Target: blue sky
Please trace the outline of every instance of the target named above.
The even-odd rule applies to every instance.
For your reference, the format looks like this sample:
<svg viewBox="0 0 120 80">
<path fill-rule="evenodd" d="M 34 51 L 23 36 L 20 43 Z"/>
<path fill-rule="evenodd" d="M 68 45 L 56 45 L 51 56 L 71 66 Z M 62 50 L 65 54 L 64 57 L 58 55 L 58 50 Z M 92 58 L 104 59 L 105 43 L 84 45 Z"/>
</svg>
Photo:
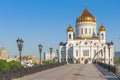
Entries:
<svg viewBox="0 0 120 80">
<path fill-rule="evenodd" d="M 54 52 L 58 48 L 59 42 L 64 41 L 62 42 L 66 42 L 66 29 L 69 25 L 70 23 L 74 28 L 75 31 L 75 26 L 76 18 L 81 14 L 85 7 L 86 4 L 87 6 L 89 11 L 96 17 L 97 23 L 97 27 L 98 27 L 103 23 L 106 28 L 106 31 L 107 41 L 113 41 L 115 45 L 115 51 L 120 51 L 120 39 L 119 41 L 120 33 L 120 4 L 119 6 L 120 0 L 0 0 L 0 47 L 2 47 L 2 45 L 5 45 L 8 51 L 9 55 L 13 56 L 18 55 L 18 50 L 16 40 L 19 37 L 23 39 L 24 40 L 24 44 L 23 48 L 22 55 L 32 55 L 39 56 L 38 45 L 39 44 L 41 43 L 43 46 L 43 52 L 48 52 L 50 47 L 53 47 Z"/>
</svg>

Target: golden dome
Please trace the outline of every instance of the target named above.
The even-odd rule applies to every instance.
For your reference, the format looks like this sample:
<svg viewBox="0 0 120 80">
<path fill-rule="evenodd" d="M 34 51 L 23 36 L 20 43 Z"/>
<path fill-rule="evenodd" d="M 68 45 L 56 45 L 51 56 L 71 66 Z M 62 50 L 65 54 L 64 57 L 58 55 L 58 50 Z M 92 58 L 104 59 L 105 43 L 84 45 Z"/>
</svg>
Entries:
<svg viewBox="0 0 120 80">
<path fill-rule="evenodd" d="M 96 22 L 96 20 L 94 16 L 89 12 L 87 8 L 85 8 L 82 14 L 77 18 L 76 23 L 83 22 Z"/>
<path fill-rule="evenodd" d="M 105 27 L 102 25 L 101 25 L 99 29 L 99 31 L 106 31 Z"/>
<path fill-rule="evenodd" d="M 71 25 L 69 25 L 67 29 L 67 32 L 73 32 L 73 29 Z"/>
</svg>

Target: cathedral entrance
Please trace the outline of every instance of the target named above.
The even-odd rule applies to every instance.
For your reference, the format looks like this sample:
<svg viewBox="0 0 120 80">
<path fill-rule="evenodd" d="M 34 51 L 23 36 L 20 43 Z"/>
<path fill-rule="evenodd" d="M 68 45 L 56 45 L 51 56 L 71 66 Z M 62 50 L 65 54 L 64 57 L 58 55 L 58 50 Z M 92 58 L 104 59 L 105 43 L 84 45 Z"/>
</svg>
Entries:
<svg viewBox="0 0 120 80">
<path fill-rule="evenodd" d="M 84 61 L 84 64 L 88 64 L 88 60 L 86 58 Z"/>
</svg>

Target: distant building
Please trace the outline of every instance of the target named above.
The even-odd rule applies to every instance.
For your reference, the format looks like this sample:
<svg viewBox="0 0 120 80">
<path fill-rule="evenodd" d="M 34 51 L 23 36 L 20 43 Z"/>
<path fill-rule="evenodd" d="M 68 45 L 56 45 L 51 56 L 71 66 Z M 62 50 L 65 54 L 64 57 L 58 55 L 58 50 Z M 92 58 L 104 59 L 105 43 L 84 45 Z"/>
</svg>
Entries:
<svg viewBox="0 0 120 80">
<path fill-rule="evenodd" d="M 45 58 L 43 59 L 48 60 L 52 60 L 58 57 L 57 56 L 55 53 L 54 54 L 53 52 L 51 56 L 50 53 L 51 52 L 48 52 L 44 54 L 44 56 Z"/>
<path fill-rule="evenodd" d="M 37 63 L 36 57 L 31 55 L 29 56 L 30 55 L 26 56 L 21 56 L 21 63 L 23 64 L 27 64 L 29 67 L 29 65 L 33 65 L 33 63 Z M 15 56 L 15 60 L 18 61 L 20 60 L 20 56 Z"/>
<path fill-rule="evenodd" d="M 3 47 L 0 49 L 0 59 L 8 60 L 10 58 L 8 54 L 7 49 L 6 50 L 5 46 L 1 46 Z"/>
</svg>

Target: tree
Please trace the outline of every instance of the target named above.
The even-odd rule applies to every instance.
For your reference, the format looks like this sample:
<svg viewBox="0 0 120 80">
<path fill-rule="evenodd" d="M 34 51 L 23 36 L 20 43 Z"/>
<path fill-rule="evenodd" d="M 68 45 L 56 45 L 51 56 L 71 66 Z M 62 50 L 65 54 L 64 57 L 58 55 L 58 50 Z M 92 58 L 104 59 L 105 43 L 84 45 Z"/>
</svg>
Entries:
<svg viewBox="0 0 120 80">
<path fill-rule="evenodd" d="M 18 62 L 13 60 L 9 62 L 8 62 L 10 70 L 11 69 L 12 69 L 20 67 L 20 62 Z"/>
<path fill-rule="evenodd" d="M 6 70 L 10 69 L 9 66 L 9 65 L 6 60 L 4 60 L 0 59 L 0 70 Z"/>
<path fill-rule="evenodd" d="M 21 67 L 20 64 L 21 63 L 13 60 L 9 62 L 5 61 L 7 60 L 0 59 L 0 70 L 7 70 L 17 68 Z"/>
<path fill-rule="evenodd" d="M 116 64 L 120 64 L 120 57 L 114 57 L 114 63 Z"/>
<path fill-rule="evenodd" d="M 51 60 L 45 60 L 47 61 L 43 61 L 42 64 L 45 65 L 49 64 L 53 64 L 53 61 Z"/>
</svg>

